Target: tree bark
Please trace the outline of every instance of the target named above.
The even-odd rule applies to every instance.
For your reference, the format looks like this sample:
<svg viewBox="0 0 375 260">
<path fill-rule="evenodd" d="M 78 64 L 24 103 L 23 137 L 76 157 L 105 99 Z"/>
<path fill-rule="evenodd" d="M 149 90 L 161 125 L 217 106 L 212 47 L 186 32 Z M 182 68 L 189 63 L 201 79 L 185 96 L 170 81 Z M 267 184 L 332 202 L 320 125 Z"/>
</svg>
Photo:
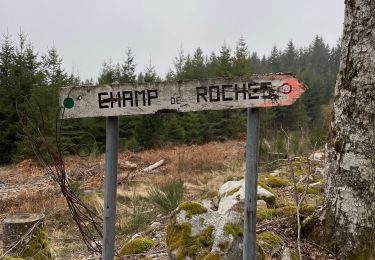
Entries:
<svg viewBox="0 0 375 260">
<path fill-rule="evenodd" d="M 336 83 L 333 118 L 329 142 L 327 146 L 326 183 L 325 203 L 326 207 L 324 232 L 326 245 L 338 252 L 340 256 L 346 259 L 375 259 L 375 110 L 375 0 L 346 0 L 344 27 L 340 68 Z"/>
</svg>

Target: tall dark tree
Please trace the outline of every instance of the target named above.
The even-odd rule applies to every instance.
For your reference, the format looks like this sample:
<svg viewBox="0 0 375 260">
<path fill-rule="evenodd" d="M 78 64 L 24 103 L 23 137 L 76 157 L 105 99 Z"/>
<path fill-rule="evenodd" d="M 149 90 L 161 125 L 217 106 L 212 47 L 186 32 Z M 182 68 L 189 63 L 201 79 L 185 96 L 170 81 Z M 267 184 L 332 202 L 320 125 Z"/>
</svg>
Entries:
<svg viewBox="0 0 375 260">
<path fill-rule="evenodd" d="M 152 114 L 150 115 L 144 115 L 140 117 L 136 132 L 137 140 L 141 148 L 150 148 L 161 145 L 163 138 L 163 133 L 164 119 L 164 115 L 160 114 Z M 156 73 L 155 69 L 150 60 L 148 65 L 146 66 L 143 80 L 147 83 L 152 83 L 160 80 Z"/>
<path fill-rule="evenodd" d="M 268 58 L 269 68 L 271 71 L 268 72 L 281 72 L 281 66 L 280 53 L 276 46 L 273 46 L 272 50 L 271 51 L 270 57 Z"/>
<path fill-rule="evenodd" d="M 298 58 L 297 56 L 297 52 L 294 45 L 292 41 L 290 41 L 287 46 L 286 50 L 282 53 L 282 63 L 281 65 L 284 71 L 296 73 L 296 62 Z"/>
<path fill-rule="evenodd" d="M 29 97 L 32 93 L 32 89 L 42 84 L 42 76 L 40 72 L 40 63 L 37 59 L 37 55 L 34 51 L 33 48 L 24 35 L 20 33 L 18 45 L 14 45 L 11 41 L 10 36 L 6 35 L 1 45 L 0 56 L 0 164 L 9 163 L 17 151 L 17 146 L 23 139 L 21 128 L 18 117 L 16 104 L 20 97 Z M 52 101 L 47 102 L 48 106 L 53 105 Z"/>
<path fill-rule="evenodd" d="M 16 124 L 17 120 L 17 116 L 15 113 L 15 107 L 13 106 L 17 93 L 14 84 L 15 74 L 14 76 L 15 56 L 15 47 L 12 42 L 9 35 L 5 35 L 1 44 L 0 57 L 0 164 L 4 164 L 10 162 L 12 153 L 16 148 L 15 144 L 18 128 Z"/>
<path fill-rule="evenodd" d="M 213 51 L 208 58 L 206 60 L 206 66 L 207 76 L 210 78 L 217 77 L 218 73 L 218 60 L 217 56 Z"/>
<path fill-rule="evenodd" d="M 253 52 L 250 57 L 249 62 L 250 60 L 250 66 L 253 72 L 253 73 L 257 74 L 261 74 L 262 73 L 261 68 L 261 61 L 256 52 Z"/>
</svg>

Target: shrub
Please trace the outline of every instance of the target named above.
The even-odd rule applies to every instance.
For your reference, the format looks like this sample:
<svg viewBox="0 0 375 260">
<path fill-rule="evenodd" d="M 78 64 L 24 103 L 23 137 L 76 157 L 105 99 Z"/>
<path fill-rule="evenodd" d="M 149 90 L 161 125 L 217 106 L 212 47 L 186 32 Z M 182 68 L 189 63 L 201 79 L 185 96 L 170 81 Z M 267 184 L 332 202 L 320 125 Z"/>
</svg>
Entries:
<svg viewBox="0 0 375 260">
<path fill-rule="evenodd" d="M 155 205 L 161 210 L 165 212 L 169 212 L 173 210 L 179 205 L 183 198 L 184 189 L 183 186 L 183 182 L 181 181 L 171 181 L 171 182 L 152 188 L 148 191 L 148 195 L 149 201 Z"/>
</svg>

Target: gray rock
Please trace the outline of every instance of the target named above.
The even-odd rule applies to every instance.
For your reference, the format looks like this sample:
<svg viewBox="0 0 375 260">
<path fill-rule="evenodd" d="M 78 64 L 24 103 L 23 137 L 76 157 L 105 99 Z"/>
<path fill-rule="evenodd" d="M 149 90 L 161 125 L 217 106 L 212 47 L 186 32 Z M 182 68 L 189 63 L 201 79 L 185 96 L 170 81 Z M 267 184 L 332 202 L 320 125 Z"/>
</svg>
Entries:
<svg viewBox="0 0 375 260">
<path fill-rule="evenodd" d="M 279 176 L 280 174 L 280 170 L 274 170 L 271 174 L 270 172 L 270 176 Z"/>
<path fill-rule="evenodd" d="M 240 230 L 242 229 L 243 223 L 244 188 L 245 184 L 244 180 L 230 181 L 223 184 L 219 190 L 219 201 L 217 207 L 213 201 L 208 199 L 202 201 L 201 205 L 207 211 L 199 214 L 192 214 L 186 210 L 178 208 L 172 217 L 169 228 L 178 230 L 178 227 L 190 227 L 190 237 L 196 237 L 200 236 L 211 227 L 213 230 L 211 236 L 213 240 L 210 250 L 212 254 L 220 254 L 220 259 L 242 259 L 242 242 L 243 238 Z M 275 198 L 272 193 L 259 186 L 258 187 L 258 198 Z M 171 258 L 175 259 L 179 249 L 171 248 L 168 244 L 168 253 Z M 263 200 L 259 200 L 259 205 L 267 207 L 267 203 Z M 185 256 L 194 259 L 196 255 Z M 170 235 L 170 237 L 179 237 Z M 170 239 L 166 239 L 171 243 Z M 200 252 L 194 252 L 198 254 Z"/>
<path fill-rule="evenodd" d="M 229 181 L 225 183 L 220 187 L 219 192 L 220 201 L 218 207 L 218 213 L 224 213 L 231 209 L 240 201 L 244 202 L 245 188 L 245 179 L 235 181 Z M 275 196 L 272 193 L 258 185 L 257 190 L 257 195 L 258 199 L 268 201 L 274 200 Z"/>
<path fill-rule="evenodd" d="M 290 249 L 287 247 L 285 247 L 282 249 L 281 260 L 292 260 L 291 253 Z"/>
<path fill-rule="evenodd" d="M 137 169 L 138 166 L 136 166 L 138 165 L 129 161 L 125 161 L 124 164 L 125 168 L 128 169 L 133 170 Z"/>
<path fill-rule="evenodd" d="M 257 200 L 257 206 L 260 207 L 267 207 L 267 203 L 263 200 Z"/>
<path fill-rule="evenodd" d="M 311 160 L 324 160 L 325 155 L 325 151 L 323 150 L 319 150 L 321 151 L 317 151 L 310 155 L 309 158 Z"/>
</svg>

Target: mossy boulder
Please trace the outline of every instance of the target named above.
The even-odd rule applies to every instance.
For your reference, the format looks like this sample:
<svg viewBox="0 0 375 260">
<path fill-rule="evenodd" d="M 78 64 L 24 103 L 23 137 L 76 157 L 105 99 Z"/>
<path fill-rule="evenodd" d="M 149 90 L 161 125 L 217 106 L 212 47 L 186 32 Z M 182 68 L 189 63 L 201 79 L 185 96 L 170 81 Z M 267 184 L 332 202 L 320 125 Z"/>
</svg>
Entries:
<svg viewBox="0 0 375 260">
<path fill-rule="evenodd" d="M 181 203 L 173 213 L 169 224 L 167 228 L 167 245 L 170 258 L 175 259 L 238 259 L 242 258 L 244 197 L 244 180 L 228 181 L 220 188 L 218 193 L 219 201 L 217 207 L 213 207 L 213 201 L 207 198 L 200 203 L 193 201 L 188 201 Z M 273 200 L 268 200 L 273 206 L 275 201 L 274 195 L 265 189 L 259 186 L 258 189 L 262 198 L 268 198 L 273 197 Z M 259 259 L 263 259 L 263 252 L 260 246 L 258 252 Z"/>
<path fill-rule="evenodd" d="M 242 241 L 241 214 L 233 210 L 228 211 L 222 214 L 206 205 L 209 203 L 201 203 L 188 201 L 181 204 L 173 214 L 167 229 L 167 243 L 169 255 L 173 259 L 218 259 L 234 259 L 232 255 L 241 255 L 242 248 L 241 243 Z"/>
<path fill-rule="evenodd" d="M 121 250 L 119 254 L 122 256 L 136 254 L 143 253 L 145 252 L 154 246 L 155 242 L 154 240 L 147 238 L 143 237 L 140 237 L 133 239 L 125 243 Z"/>
</svg>

